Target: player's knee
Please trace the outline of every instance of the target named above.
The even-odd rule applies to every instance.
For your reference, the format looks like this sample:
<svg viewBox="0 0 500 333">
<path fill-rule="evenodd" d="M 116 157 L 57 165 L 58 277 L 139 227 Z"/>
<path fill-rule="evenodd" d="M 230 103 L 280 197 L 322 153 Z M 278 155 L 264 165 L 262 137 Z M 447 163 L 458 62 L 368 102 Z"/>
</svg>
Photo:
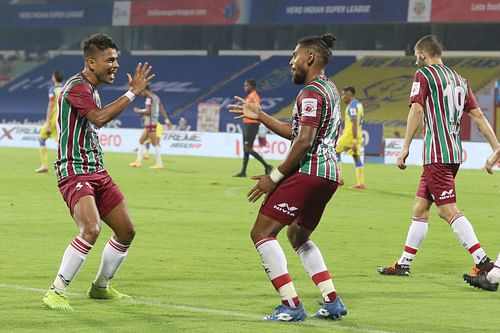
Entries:
<svg viewBox="0 0 500 333">
<path fill-rule="evenodd" d="M 244 148 L 244 152 L 247 153 L 251 153 L 253 150 L 251 146 L 245 146 Z"/>
<path fill-rule="evenodd" d="M 94 244 L 96 241 L 100 233 L 100 227 L 99 223 L 88 223 L 82 228 L 81 233 L 81 237 L 88 242 L 92 244 Z"/>
</svg>

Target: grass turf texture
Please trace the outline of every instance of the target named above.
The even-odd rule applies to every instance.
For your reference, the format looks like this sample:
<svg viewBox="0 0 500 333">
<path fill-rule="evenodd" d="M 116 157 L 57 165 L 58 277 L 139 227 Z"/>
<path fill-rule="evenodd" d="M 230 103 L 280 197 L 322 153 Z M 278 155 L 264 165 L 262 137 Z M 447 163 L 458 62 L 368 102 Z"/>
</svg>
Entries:
<svg viewBox="0 0 500 333">
<path fill-rule="evenodd" d="M 0 331 L 10 332 L 71 331 L 142 332 L 158 331 L 179 332 L 383 332 L 499 332 L 500 295 L 472 289 L 462 281 L 462 273 L 470 271 L 472 260 L 445 222 L 439 219 L 434 207 L 431 212 L 429 233 L 412 266 L 412 276 L 408 278 L 381 276 L 376 272 L 377 266 L 390 264 L 400 255 L 410 221 L 413 198 L 421 168 L 412 166 L 403 172 L 392 166 L 366 165 L 367 191 L 340 188 L 327 208 L 322 221 L 312 238 L 321 249 L 338 291 L 348 308 L 348 316 L 338 323 L 309 319 L 303 324 L 279 324 L 258 320 L 272 311 L 280 301 L 264 272 L 249 236 L 259 205 L 246 203 L 245 194 L 255 181 L 230 177 L 240 170 L 241 160 L 164 156 L 165 170 L 150 170 L 146 167 L 154 162 L 147 160 L 142 169 L 130 169 L 127 164 L 135 158 L 132 154 L 106 154 L 105 161 L 108 170 L 125 195 L 137 232 L 130 254 L 113 283 L 118 290 L 136 297 L 136 304 L 89 300 L 84 295 L 98 268 L 102 248 L 111 233 L 106 225 L 81 271 L 69 288 L 69 299 L 76 313 L 66 314 L 41 309 L 41 298 L 53 279 L 65 248 L 78 232 L 57 189 L 53 170 L 48 174 L 35 174 L 33 170 L 38 166 L 38 151 L 31 149 L 0 149 L 0 278 Z M 500 249 L 500 226 L 498 220 L 500 175 L 489 176 L 483 171 L 461 170 L 458 176 L 457 187 L 460 207 L 473 224 L 484 248 L 495 259 Z M 310 315 L 318 309 L 319 292 L 310 280 L 283 234 L 278 238 L 285 251 L 296 288 Z M 347 186 L 354 183 L 353 165 L 343 165 L 343 174 Z M 251 160 L 248 175 L 262 173 L 260 164 Z M 54 158 L 56 153 L 49 151 L 49 157 Z"/>
</svg>

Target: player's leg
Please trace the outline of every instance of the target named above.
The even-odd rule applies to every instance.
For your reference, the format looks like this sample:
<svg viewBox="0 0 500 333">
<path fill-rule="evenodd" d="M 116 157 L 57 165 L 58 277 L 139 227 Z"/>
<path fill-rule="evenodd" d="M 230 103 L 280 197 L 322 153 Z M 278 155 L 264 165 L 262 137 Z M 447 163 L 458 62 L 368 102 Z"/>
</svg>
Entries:
<svg viewBox="0 0 500 333">
<path fill-rule="evenodd" d="M 245 124 L 248 125 L 247 137 L 245 141 L 248 143 L 244 145 L 245 153 L 247 153 L 252 156 L 261 163 L 264 167 L 265 174 L 269 174 L 272 170 L 272 166 L 268 164 L 267 163 L 261 155 L 256 152 L 253 148 L 254 143 L 259 129 L 259 124 L 257 123 L 253 123 L 249 124 Z"/>
<path fill-rule="evenodd" d="M 416 254 L 427 234 L 428 228 L 429 211 L 433 201 L 428 188 L 424 170 L 421 176 L 413 207 L 413 217 L 409 228 L 401 257 L 396 262 L 389 266 L 385 267 L 378 267 L 378 273 L 385 275 L 410 276 L 410 266 Z"/>
<path fill-rule="evenodd" d="M 67 311 L 73 310 L 69 304 L 65 294 L 66 289 L 79 271 L 86 259 L 87 255 L 95 243 L 100 232 L 100 220 L 98 211 L 92 191 L 92 186 L 87 182 L 80 182 L 72 184 L 77 187 L 81 186 L 76 195 L 74 192 L 73 196 L 77 195 L 86 194 L 77 199 L 73 209 L 73 217 L 79 229 L 79 234 L 68 246 L 65 251 L 57 274 L 53 283 L 49 290 L 45 295 L 42 301 L 44 306 L 49 309 Z M 68 205 L 72 207 L 72 202 Z"/>
<path fill-rule="evenodd" d="M 106 244 L 103 250 L 100 267 L 96 276 L 88 292 L 88 296 L 92 298 L 103 299 L 114 299 L 128 296 L 117 291 L 109 285 L 110 280 L 115 276 L 128 254 L 128 249 L 135 235 L 135 230 L 130 217 L 123 195 L 118 187 L 112 180 L 110 176 L 106 174 L 101 178 L 98 191 L 99 197 L 97 204 L 98 209 L 103 221 L 113 230 L 113 235 Z"/>
<path fill-rule="evenodd" d="M 281 246 L 276 238 L 279 232 L 285 225 L 260 213 L 251 231 L 251 238 L 261 259 L 263 267 L 275 289 L 276 289 L 280 296 L 282 304 L 278 307 L 274 313 L 264 319 L 278 321 L 303 321 L 306 317 L 305 311 L 300 301 L 292 280 L 288 272 L 287 260 Z"/>
<path fill-rule="evenodd" d="M 137 156 L 135 161 L 129 164 L 129 166 L 134 167 L 140 168 L 142 165 L 142 160 L 143 160 L 146 148 L 145 147 L 145 142 L 147 138 L 147 133 L 148 133 L 146 128 L 144 128 L 139 139 L 139 146 L 137 152 Z"/>
<path fill-rule="evenodd" d="M 160 150 L 159 139 L 157 135 L 156 130 L 148 133 L 148 137 L 153 145 L 153 149 L 155 158 L 155 165 L 149 168 L 156 169 L 162 169 L 164 168 L 161 156 Z"/>
<path fill-rule="evenodd" d="M 287 231 L 287 235 L 290 243 L 299 256 L 304 267 L 315 285 L 319 288 L 322 298 L 321 308 L 314 316 L 321 319 L 331 319 L 336 320 L 347 314 L 345 306 L 337 295 L 331 276 L 320 250 L 316 244 L 310 239 L 310 235 L 319 223 L 323 212 L 327 204 L 337 189 L 338 184 L 318 177 L 304 179 L 309 182 L 308 186 L 310 191 L 307 195 L 307 200 L 306 205 L 299 216 L 289 227 Z"/>
<path fill-rule="evenodd" d="M 40 166 L 39 168 L 35 170 L 35 172 L 40 173 L 44 173 L 48 172 L 48 155 L 46 145 L 46 141 L 49 137 L 50 135 L 48 126 L 45 124 L 41 129 L 39 139 L 39 148 L 40 162 Z"/>
<path fill-rule="evenodd" d="M 356 185 L 352 186 L 352 188 L 357 189 L 364 189 L 366 188 L 364 175 L 364 165 L 360 155 L 361 144 L 358 144 L 357 151 L 355 155 L 353 152 L 353 158 L 355 165 L 355 167 Z"/>
<path fill-rule="evenodd" d="M 243 123 L 242 133 L 243 153 L 242 167 L 241 171 L 233 176 L 234 177 L 246 177 L 246 172 L 250 154 L 249 153 L 250 148 L 248 146 L 254 143 L 249 143 L 248 138 L 248 132 L 249 130 L 247 124 Z"/>
<path fill-rule="evenodd" d="M 439 216 L 447 222 L 461 243 L 471 255 L 475 263 L 475 267 L 472 274 L 486 274 L 493 266 L 490 259 L 482 248 L 471 224 L 462 212 L 456 207 L 456 192 L 454 179 L 459 169 L 459 164 L 431 164 L 423 166 L 428 170 L 426 176 L 430 191 L 434 197 L 438 210 Z"/>
</svg>

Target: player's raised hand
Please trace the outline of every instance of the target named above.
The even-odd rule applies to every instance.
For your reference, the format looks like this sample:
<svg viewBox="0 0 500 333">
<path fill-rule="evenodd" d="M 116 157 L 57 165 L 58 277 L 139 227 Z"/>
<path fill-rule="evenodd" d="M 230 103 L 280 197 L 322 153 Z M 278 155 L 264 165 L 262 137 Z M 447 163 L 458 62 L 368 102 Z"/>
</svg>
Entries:
<svg viewBox="0 0 500 333">
<path fill-rule="evenodd" d="M 229 112 L 237 114 L 234 119 L 246 118 L 255 120 L 259 120 L 260 113 L 262 112 L 261 106 L 256 102 L 252 98 L 250 102 L 246 102 L 246 100 L 238 96 L 233 97 L 241 103 L 237 104 L 233 104 L 229 105 Z"/>
<path fill-rule="evenodd" d="M 149 83 L 155 76 L 155 74 L 151 74 L 152 66 L 147 62 L 143 63 L 145 64 L 139 63 L 137 64 L 135 72 L 133 76 L 131 74 L 127 73 L 128 82 L 130 91 L 136 95 L 136 96 L 140 94 L 146 88 Z"/>
<path fill-rule="evenodd" d="M 276 187 L 276 183 L 274 183 L 268 175 L 263 175 L 259 176 L 253 176 L 250 178 L 259 182 L 248 192 L 247 197 L 249 202 L 254 202 L 258 200 L 261 196 L 265 194 L 265 200 L 267 200 L 268 195 L 272 193 Z"/>
<path fill-rule="evenodd" d="M 398 167 L 402 170 L 406 169 L 406 165 L 405 163 L 407 158 L 409 154 L 409 149 L 404 147 L 403 147 L 399 153 L 397 159 L 397 163 Z"/>
</svg>

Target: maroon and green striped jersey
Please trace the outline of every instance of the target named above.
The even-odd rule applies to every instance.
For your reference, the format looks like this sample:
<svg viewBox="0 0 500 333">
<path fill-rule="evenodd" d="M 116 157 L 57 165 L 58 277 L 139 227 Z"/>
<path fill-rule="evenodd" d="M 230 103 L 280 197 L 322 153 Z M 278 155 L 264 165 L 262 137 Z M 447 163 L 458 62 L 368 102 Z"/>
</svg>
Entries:
<svg viewBox="0 0 500 333">
<path fill-rule="evenodd" d="M 292 130 L 292 142 L 298 135 L 299 127 L 303 125 L 316 127 L 317 131 L 314 143 L 300 162 L 299 172 L 325 178 L 330 180 L 339 181 L 340 175 L 335 150 L 339 134 L 341 113 L 340 108 L 340 96 L 336 87 L 327 77 L 321 76 L 315 78 L 304 87 L 299 93 L 293 109 Z"/>
<path fill-rule="evenodd" d="M 98 138 L 98 128 L 86 118 L 87 113 L 101 106 L 99 95 L 96 89 L 85 77 L 81 72 L 70 78 L 63 87 L 58 102 L 58 109 L 57 124 L 59 133 L 57 159 L 55 163 L 57 178 L 59 182 L 72 175 L 95 173 L 104 171 L 102 148 L 101 147 Z"/>
<path fill-rule="evenodd" d="M 460 123 L 463 113 L 479 106 L 466 80 L 454 70 L 442 64 L 435 64 L 420 68 L 415 74 L 410 96 L 410 103 L 420 103 L 424 109 L 424 137 L 423 164 L 439 163 L 448 164 L 462 163 L 462 150 L 460 136 Z"/>
</svg>

